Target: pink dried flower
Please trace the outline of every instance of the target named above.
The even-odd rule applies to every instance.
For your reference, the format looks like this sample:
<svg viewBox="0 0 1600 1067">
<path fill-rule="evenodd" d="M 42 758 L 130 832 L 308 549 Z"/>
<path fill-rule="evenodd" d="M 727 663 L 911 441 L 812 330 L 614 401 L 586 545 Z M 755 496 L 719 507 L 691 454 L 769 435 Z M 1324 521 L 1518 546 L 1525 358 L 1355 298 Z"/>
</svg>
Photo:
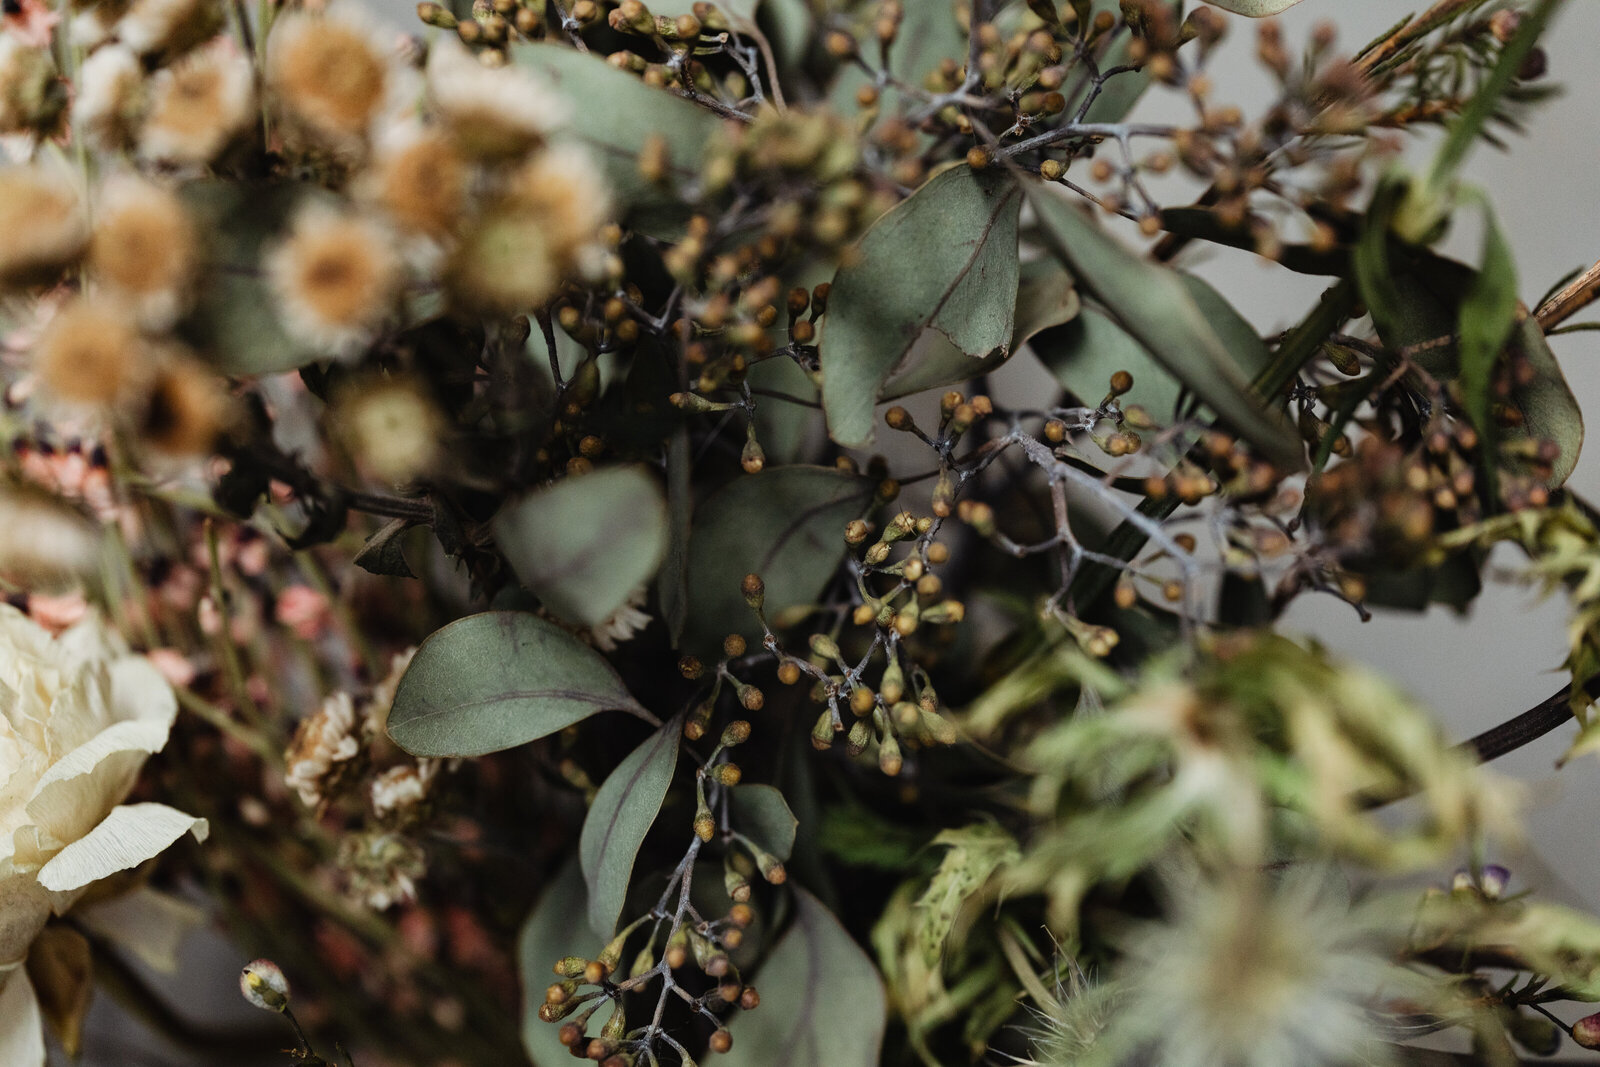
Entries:
<svg viewBox="0 0 1600 1067">
<path fill-rule="evenodd" d="M 327 597 L 315 590 L 303 585 L 292 585 L 281 592 L 276 603 L 275 618 L 280 624 L 289 628 L 297 637 L 307 641 L 316 640 L 326 630 L 330 616 L 330 607 Z"/>
</svg>

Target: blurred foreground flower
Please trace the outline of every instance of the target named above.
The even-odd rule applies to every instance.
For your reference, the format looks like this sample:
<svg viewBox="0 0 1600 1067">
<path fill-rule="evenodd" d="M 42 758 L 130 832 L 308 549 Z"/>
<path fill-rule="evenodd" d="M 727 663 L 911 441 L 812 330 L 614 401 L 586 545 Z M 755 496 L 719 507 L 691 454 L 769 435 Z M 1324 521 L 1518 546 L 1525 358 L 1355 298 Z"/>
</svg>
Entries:
<svg viewBox="0 0 1600 1067">
<path fill-rule="evenodd" d="M 0 1062 L 10 1067 L 31 1067 L 45 1063 L 39 1007 L 23 961 L 52 913 L 62 915 L 97 881 L 151 859 L 189 832 L 202 841 L 209 830 L 206 821 L 157 803 L 123 804 L 146 758 L 164 747 L 177 710 L 172 688 L 145 659 L 133 654 L 93 615 L 56 638 L 16 609 L 0 604 L 0 857 Z"/>
</svg>

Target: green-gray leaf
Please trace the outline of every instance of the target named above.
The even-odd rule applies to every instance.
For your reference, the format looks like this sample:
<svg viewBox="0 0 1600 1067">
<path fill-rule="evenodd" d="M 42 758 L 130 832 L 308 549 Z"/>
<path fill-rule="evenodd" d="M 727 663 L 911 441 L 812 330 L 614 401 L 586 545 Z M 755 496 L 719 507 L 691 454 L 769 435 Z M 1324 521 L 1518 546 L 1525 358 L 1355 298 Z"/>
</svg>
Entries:
<svg viewBox="0 0 1600 1067">
<path fill-rule="evenodd" d="M 899 31 L 890 49 L 888 67 L 895 74 L 897 83 L 921 87 L 928 75 L 946 59 L 963 62 L 968 52 L 968 39 L 957 20 L 951 0 L 918 0 L 905 5 Z M 860 106 L 855 103 L 857 90 L 872 80 L 858 65 L 846 63 L 842 68 L 829 93 L 829 99 L 835 112 L 846 115 L 854 115 Z M 897 92 L 892 82 L 889 91 Z"/>
<path fill-rule="evenodd" d="M 1177 272 L 1144 259 L 1110 236 L 1072 204 L 1030 182 L 1022 187 L 1039 216 L 1043 237 L 1078 279 L 1079 287 L 1094 296 L 1146 350 L 1261 453 L 1286 470 L 1304 467 L 1303 446 L 1284 413 L 1264 407 L 1253 395 L 1248 374 Z"/>
<path fill-rule="evenodd" d="M 525 612 L 495 611 L 462 618 L 433 633 L 421 645 L 398 685 L 387 732 L 402 749 L 416 756 L 473 757 L 509 748 L 549 735 L 602 710 L 618 709 L 649 717 L 649 713 L 631 696 L 616 673 L 599 654 L 560 627 Z"/>
<path fill-rule="evenodd" d="M 975 360 L 1009 349 L 1018 283 L 1017 223 L 1021 200 L 1016 182 L 1000 168 L 975 173 L 963 164 L 936 177 L 879 219 L 860 240 L 852 260 L 835 276 L 820 345 L 823 376 L 823 405 L 832 438 L 841 444 L 857 448 L 871 443 L 874 435 L 873 412 L 886 380 L 905 365 L 925 331 L 932 330 Z"/>
<path fill-rule="evenodd" d="M 668 538 L 666 501 L 656 479 L 641 465 L 609 467 L 563 481 L 507 502 L 492 521 L 493 536 L 523 585 L 538 596 L 549 609 L 569 622 L 592 627 L 607 619 L 626 601 L 631 592 L 654 576 L 665 552 Z"/>
<path fill-rule="evenodd" d="M 883 388 L 882 399 L 892 399 L 969 380 L 991 372 L 1005 362 L 1025 344 L 1045 330 L 1070 322 L 1079 312 L 1081 304 L 1071 275 L 1053 260 L 1035 260 L 1021 266 L 1013 320 L 1013 328 L 1009 346 L 977 361 L 936 333 L 926 335 L 921 349 L 906 368 L 892 375 Z"/>
<path fill-rule="evenodd" d="M 1488 204 L 1484 206 L 1483 262 L 1468 284 L 1459 308 L 1460 372 L 1463 403 L 1473 424 L 1487 440 L 1494 431 L 1490 418 L 1491 401 L 1490 388 L 1494 365 L 1517 322 L 1517 276 L 1509 247 Z"/>
<path fill-rule="evenodd" d="M 1205 0 L 1209 3 L 1228 11 L 1254 18 L 1260 18 L 1275 15 L 1302 1 L 1300 0 Z"/>
<path fill-rule="evenodd" d="M 663 139 L 668 154 L 667 173 L 673 182 L 697 181 L 707 142 L 719 131 L 722 121 L 709 111 L 667 91 L 645 85 L 639 78 L 610 66 L 598 57 L 553 44 L 531 44 L 512 48 L 514 61 L 548 79 L 583 119 L 570 125 L 569 133 L 591 150 L 606 176 L 613 195 L 626 210 L 631 227 L 652 236 L 673 236 L 690 213 L 688 207 L 669 191 L 644 179 L 638 167 L 639 153 L 653 136 Z"/>
<path fill-rule="evenodd" d="M 545 990 L 554 979 L 553 968 L 557 961 L 569 956 L 592 956 L 596 950 L 592 935 L 583 924 L 573 919 L 587 910 L 587 892 L 581 868 L 575 856 L 550 881 L 523 925 L 518 938 L 517 963 L 522 993 L 521 1037 L 524 1049 L 535 1067 L 561 1067 L 572 1062 L 568 1048 L 560 1043 L 558 1026 L 541 1020 L 537 1013 L 545 1002 Z"/>
<path fill-rule="evenodd" d="M 256 376 L 291 370 L 325 357 L 326 353 L 294 340 L 284 331 L 277 302 L 263 271 L 263 255 L 287 233 L 291 216 L 307 198 L 328 195 L 306 183 L 246 183 L 203 180 L 184 184 L 179 192 L 199 234 L 204 235 L 203 285 L 198 290 L 194 307 L 179 326 L 179 332 L 222 373 L 235 376 Z"/>
<path fill-rule="evenodd" d="M 884 1033 L 886 1008 L 883 986 L 874 965 L 831 913 L 807 891 L 796 889 L 796 919 L 756 974 L 763 1000 L 759 1010 L 739 1014 L 728 1026 L 734 1040 L 731 1050 L 717 1058 L 718 1067 L 877 1067 Z"/>
<path fill-rule="evenodd" d="M 787 608 L 814 602 L 844 555 L 844 525 L 862 514 L 872 498 L 872 481 L 831 468 L 804 466 L 772 467 L 758 474 L 738 477 L 698 506 L 691 531 L 689 567 L 689 616 L 684 645 L 692 650 L 714 647 L 731 631 L 757 638 L 761 630 L 741 594 L 741 580 L 746 573 L 760 573 L 765 583 L 765 606 L 769 619 L 779 619 Z"/>
<path fill-rule="evenodd" d="M 734 827 L 781 861 L 788 860 L 793 848 L 798 824 L 781 791 L 771 785 L 753 784 L 740 784 L 731 790 L 731 818 Z"/>
<path fill-rule="evenodd" d="M 580 855 L 584 878 L 589 890 L 588 915 L 591 928 L 603 941 L 612 937 L 628 891 L 637 852 L 661 808 L 677 762 L 680 728 L 676 719 L 662 726 L 623 760 L 601 786 L 585 820 L 580 837 Z"/>
<path fill-rule="evenodd" d="M 1186 389 L 1181 381 L 1159 362 L 1103 308 L 1089 304 L 1075 320 L 1060 327 L 1046 330 L 1034 339 L 1033 349 L 1066 390 L 1085 404 L 1097 404 L 1109 388 L 1110 376 L 1121 369 L 1131 373 L 1134 387 L 1122 397 L 1124 404 L 1142 406 L 1159 420 L 1170 420 L 1180 415 L 1179 406 Z M 1203 280 L 1185 273 L 1179 277 L 1240 367 L 1251 379 L 1270 361 L 1270 353 L 1251 324 Z"/>
</svg>

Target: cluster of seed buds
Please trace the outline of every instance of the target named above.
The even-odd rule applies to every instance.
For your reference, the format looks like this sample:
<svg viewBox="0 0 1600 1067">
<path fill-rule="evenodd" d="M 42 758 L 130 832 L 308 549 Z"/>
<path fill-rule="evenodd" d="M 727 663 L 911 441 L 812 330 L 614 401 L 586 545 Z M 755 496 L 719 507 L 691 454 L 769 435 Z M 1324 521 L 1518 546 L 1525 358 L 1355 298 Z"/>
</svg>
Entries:
<svg viewBox="0 0 1600 1067">
<path fill-rule="evenodd" d="M 503 65 L 509 61 L 508 46 L 519 41 L 541 40 L 546 33 L 545 5 L 534 0 L 474 0 L 469 17 L 459 18 L 446 6 L 431 0 L 422 0 L 417 6 L 418 17 L 426 25 L 455 32 L 462 42 L 478 50 L 482 61 L 491 66 Z"/>
<path fill-rule="evenodd" d="M 750 366 L 769 358 L 790 358 L 812 375 L 817 374 L 816 322 L 826 309 L 830 286 L 824 282 L 811 291 L 794 287 L 784 301 L 787 317 L 787 343 L 778 348 L 771 333 L 781 314 L 776 303 L 778 283 L 768 275 L 747 286 L 730 285 L 704 300 L 692 315 L 679 320 L 672 328 L 683 341 L 684 360 L 689 371 L 696 375 L 692 390 L 671 394 L 670 403 L 688 414 L 717 414 L 738 410 L 746 422 L 746 440 L 739 459 L 746 473 L 757 473 L 765 467 L 765 453 L 759 442 L 756 423 L 757 393 L 745 381 Z M 726 400 L 713 399 L 718 393 L 734 397 Z"/>
<path fill-rule="evenodd" d="M 762 111 L 749 124 L 729 124 L 709 149 L 702 170 L 703 193 L 715 197 L 731 189 L 764 205 L 761 241 L 768 261 L 814 249 L 839 250 L 899 199 L 893 192 L 870 182 L 862 170 L 861 143 L 846 120 L 829 111 Z"/>
<path fill-rule="evenodd" d="M 739 36 L 747 27 L 735 23 L 721 8 L 706 2 L 694 3 L 690 12 L 674 16 L 654 15 L 641 0 L 625 0 L 606 15 L 605 22 L 611 29 L 629 39 L 629 47 L 611 53 L 606 60 L 619 69 L 639 75 L 646 84 L 675 89 L 720 112 L 738 116 L 766 102 L 760 49 Z M 590 9 L 599 12 L 595 4 L 579 0 L 572 13 L 585 26 L 597 21 Z M 708 64 L 706 60 L 725 55 L 730 62 Z"/>
</svg>

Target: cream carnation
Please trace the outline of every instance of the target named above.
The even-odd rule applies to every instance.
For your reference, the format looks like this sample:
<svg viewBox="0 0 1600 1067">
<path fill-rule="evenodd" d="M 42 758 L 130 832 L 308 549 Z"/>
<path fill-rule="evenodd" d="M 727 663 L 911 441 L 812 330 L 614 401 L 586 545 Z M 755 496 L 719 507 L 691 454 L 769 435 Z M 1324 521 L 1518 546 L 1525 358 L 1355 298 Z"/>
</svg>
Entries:
<svg viewBox="0 0 1600 1067">
<path fill-rule="evenodd" d="M 207 822 L 157 803 L 123 804 L 148 756 L 164 748 L 177 708 L 171 687 L 145 659 L 129 653 L 117 637 L 93 616 L 55 638 L 16 609 L 0 604 L 0 983 L 0 1049 L 15 1053 L 4 1061 L 17 1067 L 43 1065 L 43 1046 L 37 1035 L 39 1010 L 21 963 L 51 914 L 63 914 L 94 882 L 153 858 L 188 832 L 203 840 Z"/>
</svg>

